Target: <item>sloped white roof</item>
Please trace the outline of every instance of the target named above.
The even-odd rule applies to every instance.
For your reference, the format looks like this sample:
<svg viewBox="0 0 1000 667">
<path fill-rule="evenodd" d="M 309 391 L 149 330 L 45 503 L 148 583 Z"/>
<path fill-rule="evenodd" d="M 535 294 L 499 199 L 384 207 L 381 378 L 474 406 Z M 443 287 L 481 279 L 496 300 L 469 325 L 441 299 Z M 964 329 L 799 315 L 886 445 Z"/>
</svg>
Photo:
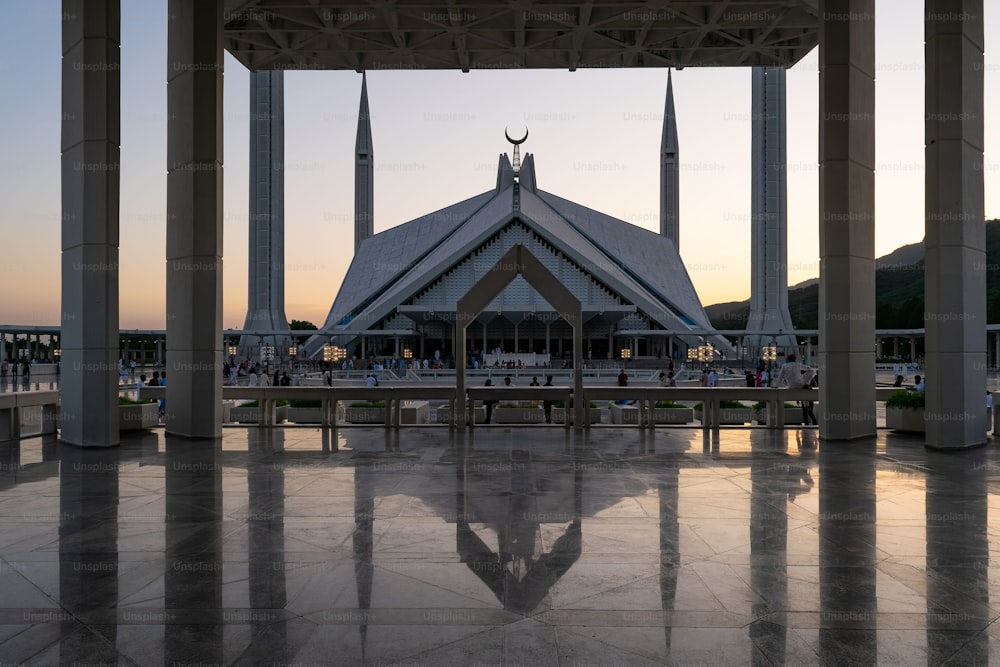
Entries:
<svg viewBox="0 0 1000 667">
<path fill-rule="evenodd" d="M 554 195 L 521 187 L 519 193 L 520 207 L 515 209 L 513 187 L 494 189 L 370 237 L 361 244 L 322 329 L 334 335 L 337 330 L 357 330 L 373 327 L 458 264 L 516 218 L 627 302 L 634 305 L 665 327 L 675 329 L 690 326 L 709 329 L 711 325 L 673 242 L 660 235 Z"/>
</svg>

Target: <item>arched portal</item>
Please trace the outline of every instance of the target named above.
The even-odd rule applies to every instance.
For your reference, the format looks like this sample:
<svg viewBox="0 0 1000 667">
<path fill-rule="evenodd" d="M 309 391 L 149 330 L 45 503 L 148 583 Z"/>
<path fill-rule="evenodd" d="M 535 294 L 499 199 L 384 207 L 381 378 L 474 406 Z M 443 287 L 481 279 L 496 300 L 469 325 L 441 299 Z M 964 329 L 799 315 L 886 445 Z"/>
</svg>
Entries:
<svg viewBox="0 0 1000 667">
<path fill-rule="evenodd" d="M 509 249 L 457 303 L 455 329 L 455 347 L 457 399 L 457 411 L 460 426 L 465 424 L 466 352 L 466 329 L 494 298 L 501 294 L 508 284 L 520 274 L 541 295 L 572 328 L 573 336 L 574 393 L 577 399 L 573 403 L 575 428 L 583 426 L 583 405 L 581 401 L 583 386 L 581 368 L 583 348 L 583 327 L 581 303 L 523 244 L 516 244 Z"/>
</svg>

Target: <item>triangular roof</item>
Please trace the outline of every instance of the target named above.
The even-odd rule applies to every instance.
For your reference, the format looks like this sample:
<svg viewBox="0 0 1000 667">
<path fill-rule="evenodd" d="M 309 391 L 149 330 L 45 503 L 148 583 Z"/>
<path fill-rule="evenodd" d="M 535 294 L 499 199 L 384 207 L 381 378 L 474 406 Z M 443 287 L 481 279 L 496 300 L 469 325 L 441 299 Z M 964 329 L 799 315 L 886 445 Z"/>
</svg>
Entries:
<svg viewBox="0 0 1000 667">
<path fill-rule="evenodd" d="M 625 301 L 651 317 L 660 326 L 672 329 L 712 327 L 673 242 L 663 236 L 557 196 L 525 185 L 509 185 L 506 179 L 497 178 L 500 187 L 369 237 L 361 243 L 322 329 L 325 336 L 372 327 L 395 313 L 399 305 L 408 302 L 479 248 L 516 219 Z M 501 172 L 510 163 L 501 156 Z"/>
</svg>

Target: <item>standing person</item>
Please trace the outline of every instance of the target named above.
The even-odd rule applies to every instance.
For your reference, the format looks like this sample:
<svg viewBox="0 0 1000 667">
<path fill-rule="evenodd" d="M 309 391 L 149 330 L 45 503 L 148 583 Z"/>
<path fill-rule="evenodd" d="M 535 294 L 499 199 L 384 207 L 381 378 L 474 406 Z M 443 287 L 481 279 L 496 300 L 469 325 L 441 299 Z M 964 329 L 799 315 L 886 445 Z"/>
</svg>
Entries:
<svg viewBox="0 0 1000 667">
<path fill-rule="evenodd" d="M 141 374 L 138 381 L 136 385 L 136 401 L 141 403 L 141 389 L 145 387 L 146 385 L 147 376 L 145 374 Z"/>
<path fill-rule="evenodd" d="M 619 374 L 617 379 L 618 385 L 623 387 L 628 385 L 628 376 L 625 372 L 624 368 L 622 368 Z"/>
<path fill-rule="evenodd" d="M 677 385 L 675 375 L 673 371 L 669 371 L 667 378 L 667 385 L 665 386 L 672 387 L 676 387 Z"/>
<path fill-rule="evenodd" d="M 529 386 L 541 386 L 541 385 L 538 380 L 537 376 L 532 376 L 532 380 L 529 384 Z"/>
<path fill-rule="evenodd" d="M 920 375 L 915 375 L 914 378 L 915 385 L 914 386 L 914 390 L 919 391 L 925 391 L 925 382 Z"/>
<path fill-rule="evenodd" d="M 160 386 L 160 371 L 154 371 L 152 378 L 149 384 L 150 387 Z"/>
<path fill-rule="evenodd" d="M 129 371 L 130 379 L 133 380 L 135 379 L 136 363 L 134 359 L 131 359 L 129 366 Z"/>
<path fill-rule="evenodd" d="M 5 381 L 9 368 L 9 364 L 5 358 L 0 364 L 0 380 Z"/>
<path fill-rule="evenodd" d="M 504 385 L 510 387 L 512 384 L 510 375 L 506 375 L 504 379 Z"/>
<path fill-rule="evenodd" d="M 493 407 L 497 401 L 484 400 L 485 409 L 486 413 L 485 422 L 487 424 L 491 423 Z M 494 386 L 490 378 L 487 378 L 485 381 L 484 386 L 489 387 Z M 473 410 L 473 421 L 474 419 L 474 408 Z M 509 376 L 507 379 L 509 385 Z"/>
<path fill-rule="evenodd" d="M 761 371 L 760 376 L 761 385 L 759 386 L 766 387 L 770 387 L 770 374 L 766 368 Z"/>
<path fill-rule="evenodd" d="M 745 371 L 745 380 L 747 388 L 752 388 L 756 386 L 756 379 L 749 369 Z"/>
<path fill-rule="evenodd" d="M 555 401 L 543 401 L 543 406 L 545 415 L 545 419 L 546 423 L 551 423 L 551 411 Z M 553 376 L 547 374 L 546 378 L 546 382 L 541 386 L 549 387 L 553 387 Z"/>
<path fill-rule="evenodd" d="M 258 376 L 256 372 L 250 372 L 248 378 L 248 386 L 253 387 L 257 387 L 259 383 Z"/>
<path fill-rule="evenodd" d="M 708 369 L 704 368 L 700 377 L 700 383 L 702 387 L 709 387 L 709 382 L 708 384 L 709 378 Z"/>
<path fill-rule="evenodd" d="M 713 367 L 709 372 L 707 379 L 707 387 L 717 387 L 718 385 L 719 376 L 717 372 Z"/>
<path fill-rule="evenodd" d="M 158 414 L 159 419 L 162 420 L 165 418 L 166 399 L 164 398 L 159 401 Z M 160 381 L 160 386 L 166 386 L 166 371 L 162 371 Z"/>
<path fill-rule="evenodd" d="M 668 387 L 668 382 L 667 378 L 666 373 L 660 371 L 658 378 L 660 387 Z"/>
</svg>

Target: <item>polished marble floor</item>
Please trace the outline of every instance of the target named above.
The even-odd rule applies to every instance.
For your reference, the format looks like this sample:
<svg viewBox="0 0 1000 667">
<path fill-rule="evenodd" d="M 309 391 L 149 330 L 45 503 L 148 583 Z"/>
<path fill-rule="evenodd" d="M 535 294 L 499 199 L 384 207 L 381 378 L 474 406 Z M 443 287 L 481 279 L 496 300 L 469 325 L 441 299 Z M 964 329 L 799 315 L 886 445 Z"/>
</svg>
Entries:
<svg viewBox="0 0 1000 667">
<path fill-rule="evenodd" d="M 927 452 L 918 440 L 891 434 L 853 445 L 818 443 L 815 431 L 723 430 L 718 441 L 706 441 L 697 429 L 601 429 L 580 435 L 546 427 L 477 429 L 474 436 L 439 428 L 413 428 L 394 433 L 378 428 L 344 428 L 335 434 L 312 428 L 227 429 L 221 442 L 189 442 L 155 432 L 128 437 L 120 447 L 104 451 L 81 450 L 39 438 L 0 446 L 0 664 L 155 665 L 606 665 L 982 665 L 1000 662 L 1000 518 L 989 516 L 1000 504 L 1000 456 L 994 446 L 956 453 Z"/>
</svg>

